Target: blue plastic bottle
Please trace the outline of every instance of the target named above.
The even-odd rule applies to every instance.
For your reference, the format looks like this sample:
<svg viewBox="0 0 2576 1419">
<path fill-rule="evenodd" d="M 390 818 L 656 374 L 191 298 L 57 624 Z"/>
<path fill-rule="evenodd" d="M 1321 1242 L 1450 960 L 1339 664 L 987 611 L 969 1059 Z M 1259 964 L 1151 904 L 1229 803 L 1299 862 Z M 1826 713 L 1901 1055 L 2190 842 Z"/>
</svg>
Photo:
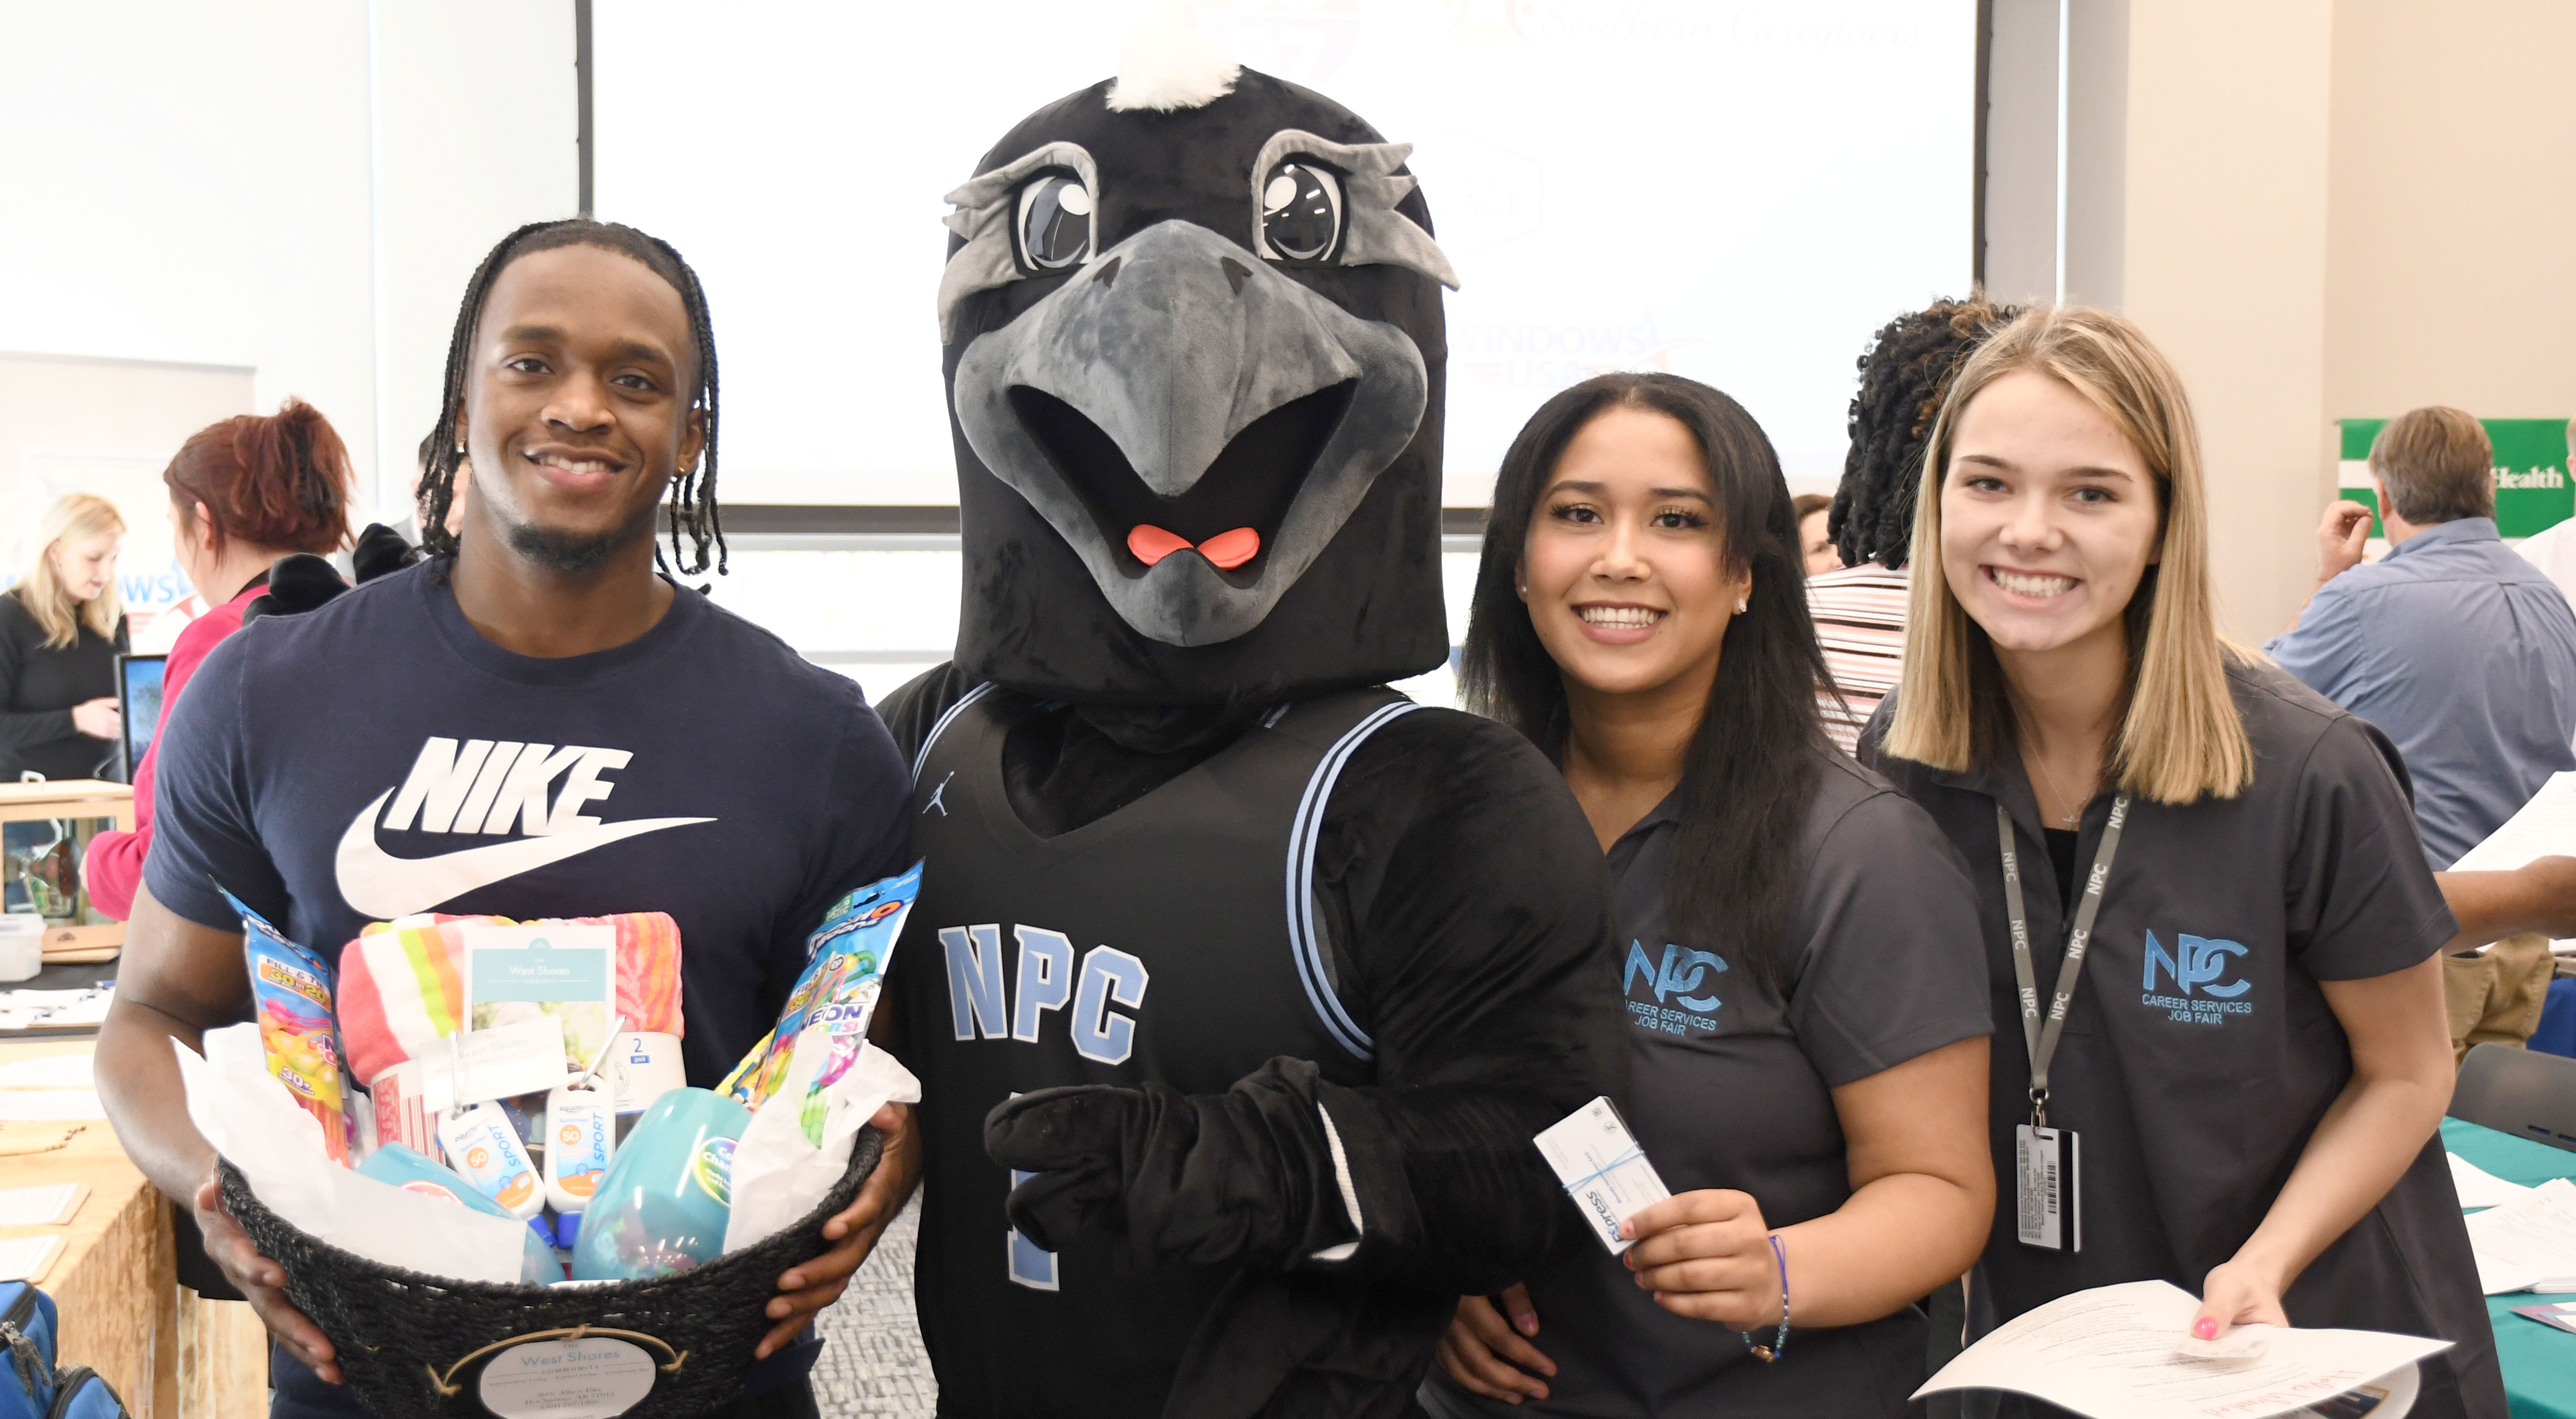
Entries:
<svg viewBox="0 0 2576 1419">
<path fill-rule="evenodd" d="M 463 1177 L 403 1143 L 383 1143 L 355 1170 L 361 1175 L 413 1192 L 417 1192 L 493 1216 L 518 1221 L 512 1214 L 468 1183 Z M 531 1284 L 559 1282 L 565 1278 L 552 1250 L 532 1232 L 524 1232 L 522 1283 Z"/>
<path fill-rule="evenodd" d="M 618 1148 L 580 1224 L 571 1264 L 574 1280 L 619 1280 L 664 1275 L 688 1270 L 720 1256 L 729 1212 L 732 1151 L 752 1115 L 732 1098 L 707 1090 L 691 1088 L 669 1091 L 657 1099 Z"/>
</svg>

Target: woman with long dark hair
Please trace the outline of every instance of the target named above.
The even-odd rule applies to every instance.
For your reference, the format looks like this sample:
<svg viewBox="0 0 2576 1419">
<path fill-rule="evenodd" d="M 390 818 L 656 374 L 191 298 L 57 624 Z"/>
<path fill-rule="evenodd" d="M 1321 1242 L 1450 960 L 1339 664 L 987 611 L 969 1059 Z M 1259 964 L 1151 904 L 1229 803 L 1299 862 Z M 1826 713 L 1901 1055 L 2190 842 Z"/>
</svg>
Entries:
<svg viewBox="0 0 2576 1419">
<path fill-rule="evenodd" d="M 1715 389 L 1666 374 L 1612 374 L 1575 386 L 1540 408 L 1504 459 L 1477 584 L 1463 672 L 1470 705 L 1517 727 L 1554 758 L 1593 825 L 1614 877 L 1634 1074 L 1625 1117 L 1675 1196 L 1628 1219 L 1626 1254 L 1573 1254 L 1496 1298 L 1464 1297 L 1424 1400 L 1442 1414 L 1490 1413 L 1496 1402 L 1582 1414 L 1899 1414 L 1924 1373 L 1924 1322 L 1911 1303 L 1967 1269 L 1987 1234 L 1994 1183 L 1983 1140 L 1989 1018 L 1977 984 L 1978 920 L 1964 867 L 1926 816 L 1830 745 L 1814 697 L 1825 670 L 1807 607 L 1794 508 L 1769 441 L 1743 408 Z"/>
</svg>

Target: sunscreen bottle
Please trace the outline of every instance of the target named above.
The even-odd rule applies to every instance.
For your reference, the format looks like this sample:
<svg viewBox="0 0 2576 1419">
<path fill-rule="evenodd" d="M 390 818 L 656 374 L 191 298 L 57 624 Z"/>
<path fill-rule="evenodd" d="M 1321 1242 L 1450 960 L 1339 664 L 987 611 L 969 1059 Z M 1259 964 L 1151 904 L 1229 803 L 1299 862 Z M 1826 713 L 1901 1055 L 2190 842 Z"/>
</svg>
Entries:
<svg viewBox="0 0 2576 1419">
<path fill-rule="evenodd" d="M 355 1170 L 362 1176 L 496 1217 L 508 1217 L 512 1215 L 451 1170 L 400 1142 L 381 1143 Z M 530 1285 L 563 1280 L 563 1269 L 552 1249 L 531 1233 L 523 1242 L 522 1282 Z"/>
<path fill-rule="evenodd" d="M 544 1204 L 543 1190 L 516 1128 L 499 1105 L 487 1101 L 439 1119 L 438 1132 L 444 1154 L 468 1183 L 512 1217 L 523 1221 L 538 1214 Z"/>
<path fill-rule="evenodd" d="M 616 1149 L 615 1097 L 608 1089 L 557 1087 L 548 1093 L 545 1117 L 545 1150 L 543 1171 L 546 1199 L 560 1215 L 586 1211 Z"/>
</svg>

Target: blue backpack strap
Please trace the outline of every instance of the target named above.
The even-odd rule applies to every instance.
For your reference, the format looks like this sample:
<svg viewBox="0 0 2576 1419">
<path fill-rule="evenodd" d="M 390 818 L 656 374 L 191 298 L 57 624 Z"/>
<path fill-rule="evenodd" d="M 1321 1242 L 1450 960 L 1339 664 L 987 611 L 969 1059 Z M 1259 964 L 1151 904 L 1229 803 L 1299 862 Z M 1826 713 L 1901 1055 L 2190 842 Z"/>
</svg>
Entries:
<svg viewBox="0 0 2576 1419">
<path fill-rule="evenodd" d="M 52 1299 L 26 1282 L 0 1283 L 0 1359 L 0 1419 L 48 1419 L 55 1401 L 56 1318 Z"/>
<path fill-rule="evenodd" d="M 125 1419 L 127 1412 L 125 1405 L 106 1379 L 84 1366 L 74 1366 L 62 1372 L 54 1399 L 46 1419 Z"/>
</svg>

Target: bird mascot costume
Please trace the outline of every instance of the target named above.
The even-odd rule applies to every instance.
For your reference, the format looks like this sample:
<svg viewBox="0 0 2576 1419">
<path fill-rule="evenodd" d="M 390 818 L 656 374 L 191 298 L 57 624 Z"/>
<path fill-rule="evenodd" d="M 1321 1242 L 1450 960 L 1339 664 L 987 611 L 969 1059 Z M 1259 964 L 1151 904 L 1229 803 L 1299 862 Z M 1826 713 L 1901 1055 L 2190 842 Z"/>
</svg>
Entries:
<svg viewBox="0 0 2576 1419">
<path fill-rule="evenodd" d="M 1043 107 L 1006 135 L 955 193 L 939 307 L 959 475 L 965 592 L 956 658 L 889 697 L 885 717 L 912 758 L 923 891 L 894 960 L 892 1040 L 921 1078 L 922 1211 L 916 1301 L 945 1416 L 1406 1415 L 1459 1295 L 1505 1286 L 1559 1246 L 1593 1244 L 1530 1141 L 1537 1131 L 1616 1084 L 1623 1045 L 1602 853 L 1557 772 L 1513 730 L 1384 689 L 1447 659 L 1439 566 L 1445 259 L 1400 145 L 1319 93 L 1223 62 L 1191 28 L 1160 45 L 1132 41 L 1120 76 Z"/>
</svg>

